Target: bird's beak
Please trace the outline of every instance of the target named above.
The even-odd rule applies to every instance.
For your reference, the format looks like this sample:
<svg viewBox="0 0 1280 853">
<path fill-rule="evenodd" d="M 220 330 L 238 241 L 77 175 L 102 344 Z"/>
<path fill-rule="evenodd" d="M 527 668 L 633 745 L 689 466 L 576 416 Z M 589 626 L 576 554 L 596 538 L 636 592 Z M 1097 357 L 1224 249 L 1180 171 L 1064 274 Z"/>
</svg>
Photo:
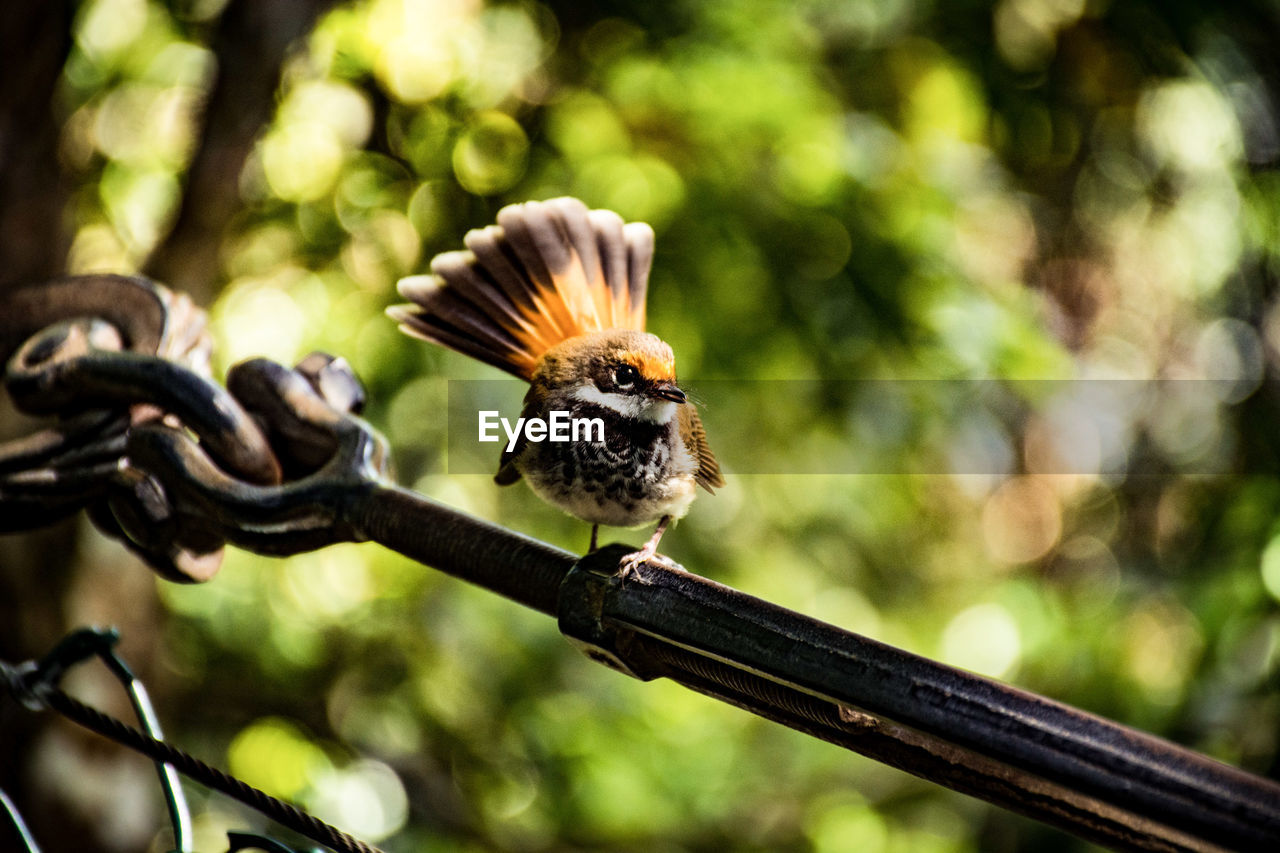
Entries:
<svg viewBox="0 0 1280 853">
<path fill-rule="evenodd" d="M 677 403 L 685 403 L 687 399 L 686 394 L 673 382 L 662 382 L 653 387 L 650 392 L 651 396 L 671 401 Z"/>
</svg>

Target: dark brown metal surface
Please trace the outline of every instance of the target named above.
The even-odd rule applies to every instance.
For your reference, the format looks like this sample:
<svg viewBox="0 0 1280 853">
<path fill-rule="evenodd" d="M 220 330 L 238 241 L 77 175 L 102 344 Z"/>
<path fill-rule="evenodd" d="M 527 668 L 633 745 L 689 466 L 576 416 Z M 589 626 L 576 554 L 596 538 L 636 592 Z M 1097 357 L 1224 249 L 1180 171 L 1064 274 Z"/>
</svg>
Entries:
<svg viewBox="0 0 1280 853">
<path fill-rule="evenodd" d="M 596 634 L 578 640 L 643 677 L 665 676 L 754 712 L 935 781 L 1117 848 L 1151 850 L 1274 850 L 1280 838 L 1280 784 L 1244 772 L 1161 739 L 1040 696 L 923 658 L 692 575 L 648 564 L 623 583 L 613 574 L 626 549 L 616 545 L 581 561 L 566 584 L 586 590 L 561 606 L 570 609 L 583 599 L 593 601 Z M 561 625 L 591 623 L 578 617 L 567 620 L 562 609 Z"/>
</svg>

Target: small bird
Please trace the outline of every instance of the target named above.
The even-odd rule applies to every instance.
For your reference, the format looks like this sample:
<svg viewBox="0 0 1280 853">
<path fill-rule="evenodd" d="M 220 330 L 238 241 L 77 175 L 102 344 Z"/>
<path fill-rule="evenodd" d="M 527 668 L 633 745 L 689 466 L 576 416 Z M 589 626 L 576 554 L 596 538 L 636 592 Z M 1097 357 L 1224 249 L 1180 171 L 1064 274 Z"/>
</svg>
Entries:
<svg viewBox="0 0 1280 853">
<path fill-rule="evenodd" d="M 710 492 L 725 484 L 695 408 L 677 382 L 673 351 L 663 340 L 644 331 L 646 294 L 655 234 L 646 223 L 625 223 L 614 211 L 592 210 L 574 197 L 509 205 L 498 212 L 497 224 L 470 231 L 463 240 L 467 250 L 443 253 L 431 260 L 431 273 L 401 279 L 397 291 L 412 304 L 392 306 L 387 312 L 406 333 L 461 352 L 530 382 L 521 417 L 548 419 L 551 412 L 568 412 L 571 418 L 600 418 L 605 434 L 569 442 L 529 441 L 525 432 L 502 454 L 495 482 L 506 486 L 524 478 L 540 498 L 593 525 L 589 550 L 596 550 L 599 525 L 635 527 L 658 522 L 646 546 L 622 560 L 623 576 L 655 557 L 658 543 L 671 521 L 685 516 L 699 486 Z"/>
</svg>

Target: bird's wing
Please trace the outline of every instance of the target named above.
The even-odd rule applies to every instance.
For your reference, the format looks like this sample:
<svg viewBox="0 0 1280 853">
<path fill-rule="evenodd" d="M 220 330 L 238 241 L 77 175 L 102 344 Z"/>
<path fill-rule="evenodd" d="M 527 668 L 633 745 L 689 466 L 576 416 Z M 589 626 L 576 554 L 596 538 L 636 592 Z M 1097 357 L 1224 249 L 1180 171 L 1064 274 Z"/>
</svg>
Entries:
<svg viewBox="0 0 1280 853">
<path fill-rule="evenodd" d="M 707 442 L 706 433 L 695 406 L 691 402 L 679 407 L 678 414 L 678 426 L 687 448 L 699 465 L 695 473 L 695 482 L 709 492 L 714 493 L 714 489 L 725 485 L 719 465 Z"/>
</svg>

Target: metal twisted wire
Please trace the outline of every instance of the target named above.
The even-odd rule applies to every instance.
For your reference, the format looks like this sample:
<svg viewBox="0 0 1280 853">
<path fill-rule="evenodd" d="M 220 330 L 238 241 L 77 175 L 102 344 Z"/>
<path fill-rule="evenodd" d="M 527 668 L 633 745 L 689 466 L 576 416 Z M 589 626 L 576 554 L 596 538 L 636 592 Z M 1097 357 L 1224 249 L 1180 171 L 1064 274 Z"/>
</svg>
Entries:
<svg viewBox="0 0 1280 853">
<path fill-rule="evenodd" d="M 21 681 L 13 667 L 4 665 L 7 677 L 0 680 L 13 696 L 26 704 L 34 697 L 40 703 L 79 725 L 156 761 L 170 765 L 194 781 L 220 792 L 258 811 L 280 825 L 341 853 L 382 853 L 378 849 L 288 803 L 268 794 L 166 742 L 154 738 L 141 730 L 76 699 L 57 687 L 43 685 L 33 694 L 18 687 Z"/>
</svg>

